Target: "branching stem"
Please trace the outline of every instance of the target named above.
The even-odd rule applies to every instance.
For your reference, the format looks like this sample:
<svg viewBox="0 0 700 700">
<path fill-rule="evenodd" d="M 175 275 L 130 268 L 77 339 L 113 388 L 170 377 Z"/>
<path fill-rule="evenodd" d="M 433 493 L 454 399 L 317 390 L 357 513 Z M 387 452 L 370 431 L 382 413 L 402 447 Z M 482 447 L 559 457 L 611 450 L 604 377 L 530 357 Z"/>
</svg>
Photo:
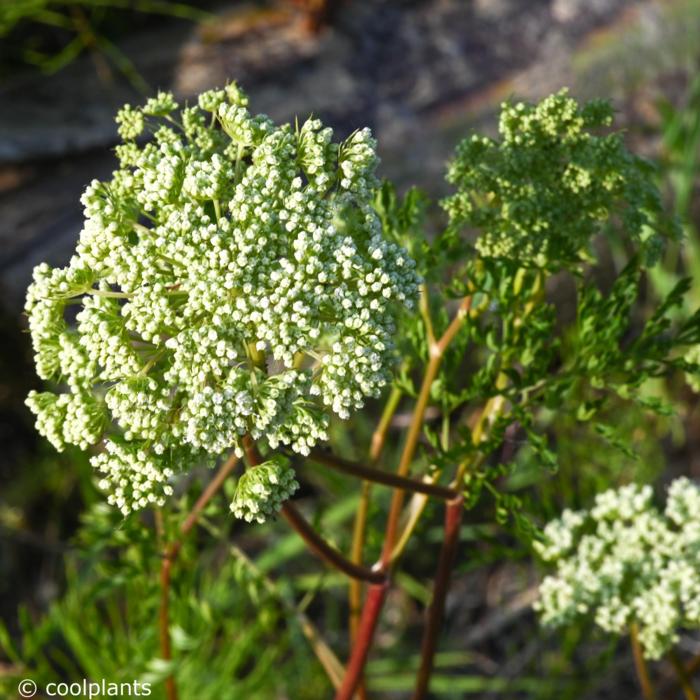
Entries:
<svg viewBox="0 0 700 700">
<path fill-rule="evenodd" d="M 472 297 L 468 296 L 463 299 L 454 317 L 440 339 L 430 346 L 430 356 L 405 443 L 396 473 L 400 477 L 407 477 L 422 432 L 425 413 L 429 402 L 431 389 L 440 367 L 446 350 L 461 328 L 471 309 Z M 360 685 L 364 668 L 373 639 L 374 634 L 386 595 L 387 581 L 380 588 L 371 587 L 365 602 L 359 627 L 357 639 L 353 647 L 343 684 L 335 700 L 350 700 Z M 390 508 L 382 553 L 379 563 L 379 571 L 388 577 L 392 561 L 391 557 L 398 532 L 398 523 L 402 511 L 405 494 L 405 490 L 399 486 L 394 492 Z M 427 295 L 427 289 L 424 289 L 425 309 L 429 310 Z"/>
<path fill-rule="evenodd" d="M 312 460 L 341 472 L 356 476 L 368 481 L 415 493 L 420 493 L 448 501 L 457 497 L 458 492 L 450 488 L 408 477 L 403 477 L 397 474 L 376 469 L 349 461 L 317 449 L 312 449 L 310 455 Z"/>
<path fill-rule="evenodd" d="M 328 564 L 349 576 L 358 580 L 377 584 L 385 582 L 387 577 L 385 573 L 378 569 L 371 569 L 353 562 L 345 557 L 336 549 L 319 536 L 311 526 L 291 503 L 287 502 L 282 507 L 280 511 L 287 521 L 308 546 L 312 552 Z"/>
<path fill-rule="evenodd" d="M 282 507 L 280 511 L 282 515 L 307 545 L 312 552 L 328 564 L 349 576 L 356 579 L 373 583 L 383 583 L 386 579 L 386 574 L 378 569 L 371 569 L 348 559 L 340 552 L 321 537 L 305 519 L 291 502 L 287 502 Z M 246 435 L 241 439 L 248 463 L 252 467 L 259 465 L 262 461 L 255 444 L 250 436 Z"/>
<path fill-rule="evenodd" d="M 468 314 L 471 307 L 472 297 L 468 296 L 464 298 L 455 316 L 445 332 L 439 340 L 430 347 L 430 357 L 415 407 L 404 447 L 397 470 L 398 476 L 407 476 L 414 457 L 422 430 L 425 414 L 429 401 L 431 388 L 439 370 L 446 350 L 457 334 Z M 405 492 L 397 488 L 392 498 L 381 559 L 381 563 L 384 568 L 389 566 L 393 549 L 396 541 L 398 524 L 404 502 Z"/>
<path fill-rule="evenodd" d="M 394 384 L 379 421 L 371 438 L 369 454 L 370 467 L 376 466 L 383 452 L 391 422 L 400 402 L 403 391 Z M 351 553 L 351 560 L 357 564 L 362 564 L 365 538 L 372 486 L 371 482 L 362 480 L 360 498 L 354 524 Z M 355 644 L 358 635 L 363 594 L 363 582 L 356 579 L 349 579 L 349 622 L 350 644 L 351 649 Z M 367 695 L 363 678 L 361 674 L 357 691 L 359 700 L 367 700 Z M 406 368 L 405 362 L 402 369 Z"/>
</svg>

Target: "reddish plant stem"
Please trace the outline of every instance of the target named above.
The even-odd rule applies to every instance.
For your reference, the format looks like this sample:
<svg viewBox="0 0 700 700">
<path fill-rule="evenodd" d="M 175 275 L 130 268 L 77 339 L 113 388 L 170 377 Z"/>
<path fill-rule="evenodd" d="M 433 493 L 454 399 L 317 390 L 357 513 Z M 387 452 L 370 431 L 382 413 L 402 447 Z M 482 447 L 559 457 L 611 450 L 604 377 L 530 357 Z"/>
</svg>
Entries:
<svg viewBox="0 0 700 700">
<path fill-rule="evenodd" d="M 316 35 L 330 23 L 339 4 L 339 0 L 294 0 L 294 4 L 300 7 L 303 13 L 303 24 L 304 28 L 309 34 Z"/>
<path fill-rule="evenodd" d="M 389 396 L 379 421 L 372 436 L 369 453 L 370 466 L 375 467 L 381 457 L 391 423 L 402 396 L 402 390 L 394 386 Z M 369 512 L 371 489 L 372 485 L 369 481 L 363 480 L 358 508 L 355 517 L 350 558 L 355 563 L 362 564 L 367 521 Z M 358 632 L 363 601 L 363 582 L 351 578 L 349 582 L 349 626 L 350 648 L 354 647 Z M 357 690 L 357 700 L 367 700 L 367 693 L 362 675 Z"/>
<path fill-rule="evenodd" d="M 232 454 L 223 464 L 197 500 L 189 513 L 179 528 L 179 538 L 166 546 L 161 563 L 160 578 L 161 594 L 159 614 L 159 633 L 161 658 L 167 661 L 172 661 L 172 653 L 169 618 L 169 602 L 172 567 L 183 545 L 184 539 L 196 524 L 202 512 L 206 506 L 221 487 L 225 480 L 238 464 L 238 458 Z M 171 673 L 166 679 L 165 683 L 167 700 L 177 700 L 178 695 L 174 677 Z"/>
<path fill-rule="evenodd" d="M 471 309 L 472 299 L 469 295 L 463 299 L 456 314 L 440 339 L 430 344 L 430 357 L 425 373 L 397 470 L 398 477 L 406 477 L 414 457 L 422 431 L 425 414 L 429 402 L 431 389 L 440 367 L 446 350 L 461 328 Z M 350 699 L 360 683 L 367 658 L 373 641 L 373 637 L 386 595 L 375 594 L 371 599 L 369 593 L 365 601 L 360 626 L 361 630 L 353 647 L 345 679 L 341 690 L 346 693 L 336 695 L 336 700 Z M 392 555 L 397 537 L 399 520 L 403 508 L 405 489 L 397 488 L 393 495 L 378 569 L 388 577 L 392 564 Z"/>
<path fill-rule="evenodd" d="M 364 480 L 361 484 L 361 493 L 354 524 L 352 546 L 350 556 L 352 562 L 361 563 L 364 557 L 365 528 L 369 512 L 370 498 L 372 484 Z M 364 582 L 354 579 L 349 579 L 349 633 L 350 649 L 354 648 L 358 637 L 364 590 Z M 364 673 L 361 672 L 357 688 L 356 700 L 368 700 L 368 696 L 365 682 Z"/>
<path fill-rule="evenodd" d="M 168 551 L 162 559 L 160 576 L 161 596 L 159 616 L 160 635 L 160 649 L 161 657 L 167 661 L 172 661 L 171 643 L 169 625 L 169 597 L 171 574 L 172 559 Z M 177 700 L 178 695 L 174 677 L 171 673 L 165 680 L 166 696 L 168 700 Z"/>
<path fill-rule="evenodd" d="M 235 469 L 239 461 L 236 455 L 232 454 L 221 467 L 202 493 L 195 503 L 190 512 L 179 528 L 181 537 L 178 543 L 181 547 L 183 539 L 192 529 L 197 523 L 202 512 L 209 503 L 214 495 L 218 492 L 227 478 Z"/>
<path fill-rule="evenodd" d="M 280 512 L 308 546 L 310 550 L 325 562 L 349 576 L 356 579 L 376 584 L 386 582 L 386 574 L 378 569 L 374 570 L 364 566 L 356 564 L 345 557 L 336 549 L 330 545 L 317 534 L 292 503 L 287 502 L 282 507 Z"/>
<path fill-rule="evenodd" d="M 435 579 L 432 599 L 428 612 L 427 622 L 422 644 L 421 655 L 421 663 L 413 696 L 413 700 L 423 700 L 427 695 L 440 631 L 444 614 L 445 603 L 459 540 L 459 534 L 463 511 L 463 497 L 460 495 L 445 504 L 445 514 L 444 537 L 441 548 L 437 572 Z"/>
<path fill-rule="evenodd" d="M 356 642 L 352 651 L 341 686 L 335 696 L 335 700 L 352 700 L 361 680 L 378 621 L 390 583 L 386 580 L 381 583 L 375 583 L 369 586 L 358 630 Z"/>
<path fill-rule="evenodd" d="M 342 472 L 357 476 L 367 481 L 377 483 L 415 493 L 421 493 L 444 500 L 454 499 L 458 494 L 454 489 L 430 483 L 369 467 L 343 459 L 319 450 L 311 450 L 310 458 L 314 461 Z"/>
<path fill-rule="evenodd" d="M 371 484 L 364 480 L 361 485 L 361 493 L 353 529 L 353 538 L 350 556 L 351 560 L 356 563 L 361 563 L 363 559 L 365 536 L 365 529 L 369 511 L 369 501 L 371 489 Z M 362 606 L 363 588 L 363 582 L 351 578 L 349 582 L 349 625 L 350 645 L 354 645 L 357 635 Z"/>
<path fill-rule="evenodd" d="M 328 564 L 341 571 L 350 577 L 373 583 L 379 583 L 386 581 L 386 574 L 380 570 L 374 570 L 353 562 L 324 540 L 311 526 L 290 501 L 282 505 L 280 512 L 287 521 L 308 546 L 312 552 Z M 263 461 L 251 436 L 247 435 L 243 438 L 242 443 L 249 465 L 254 468 Z"/>
<path fill-rule="evenodd" d="M 685 666 L 685 673 L 689 676 L 693 676 L 700 668 L 700 654 L 690 660 Z"/>
</svg>

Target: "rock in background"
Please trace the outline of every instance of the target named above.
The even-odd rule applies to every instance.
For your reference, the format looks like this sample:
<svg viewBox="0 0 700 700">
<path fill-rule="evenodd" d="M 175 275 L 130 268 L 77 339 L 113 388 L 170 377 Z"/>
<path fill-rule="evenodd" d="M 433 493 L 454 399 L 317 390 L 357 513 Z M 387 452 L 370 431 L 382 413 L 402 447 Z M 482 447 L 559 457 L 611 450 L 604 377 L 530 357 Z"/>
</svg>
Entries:
<svg viewBox="0 0 700 700">
<path fill-rule="evenodd" d="M 382 173 L 404 183 L 418 183 L 434 194 L 442 193 L 444 163 L 459 140 L 474 126 L 493 129 L 492 113 L 501 100 L 513 96 L 535 99 L 567 85 L 579 96 L 612 95 L 621 109 L 635 111 L 631 124 L 654 118 L 654 98 L 665 85 L 658 80 L 686 75 L 699 54 L 693 40 L 700 34 L 700 3 L 684 1 L 566 0 L 403 0 L 346 0 L 338 9 L 331 25 L 312 35 L 301 14 L 288 5 L 264 9 L 233 4 L 219 8 L 213 21 L 199 27 L 169 22 L 125 39 L 119 46 L 151 87 L 173 89 L 182 100 L 235 78 L 250 93 L 252 108 L 282 121 L 317 114 L 344 135 L 365 124 L 372 127 L 378 139 L 383 160 Z M 84 56 L 54 76 L 20 76 L 0 88 L 0 278 L 11 313 L 19 312 L 33 265 L 44 259 L 55 265 L 66 263 L 81 227 L 79 194 L 92 177 L 106 177 L 115 163 L 111 151 L 117 137 L 112 116 L 121 104 L 143 99 L 124 78 L 101 79 L 91 56 Z"/>
</svg>

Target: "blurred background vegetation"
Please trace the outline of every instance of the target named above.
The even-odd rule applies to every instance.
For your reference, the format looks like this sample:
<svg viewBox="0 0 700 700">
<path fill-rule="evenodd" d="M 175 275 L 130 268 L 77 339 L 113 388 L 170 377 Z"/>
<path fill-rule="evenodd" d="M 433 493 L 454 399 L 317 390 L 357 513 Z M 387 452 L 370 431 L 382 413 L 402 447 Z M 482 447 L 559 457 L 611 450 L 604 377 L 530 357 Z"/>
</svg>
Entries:
<svg viewBox="0 0 700 700">
<path fill-rule="evenodd" d="M 101 502 L 86 456 L 73 450 L 59 455 L 37 437 L 22 400 L 36 384 L 21 312 L 23 291 L 36 261 L 65 262 L 80 228 L 79 192 L 92 178 L 110 171 L 115 132 L 112 117 L 116 106 L 162 86 L 184 97 L 234 78 L 247 88 L 254 108 L 281 119 L 318 113 L 342 135 L 368 123 L 378 135 L 385 176 L 423 187 L 432 197 L 444 193 L 443 168 L 452 146 L 473 127 L 493 131 L 497 103 L 512 95 L 534 99 L 568 84 L 576 96 L 612 98 L 631 146 L 656 161 L 665 200 L 682 224 L 689 245 L 668 249 L 663 265 L 647 280 L 646 299 L 663 297 L 683 274 L 694 276 L 693 302 L 700 305 L 700 72 L 700 3 L 695 1 L 443 0 L 245 3 L 102 0 L 19 0 L 0 4 L 0 282 L 3 292 L 0 338 L 0 693 L 14 698 L 16 677 L 29 676 L 41 684 L 55 679 L 162 680 L 171 669 L 159 660 L 156 621 L 160 550 L 148 518 L 124 520 Z M 343 579 L 319 566 L 280 522 L 248 528 L 225 516 L 228 493 L 213 507 L 185 548 L 174 578 L 173 635 L 182 698 L 328 698 L 331 688 L 307 639 L 311 623 L 337 651 L 345 649 L 346 589 Z M 637 692 L 626 651 L 580 628 L 561 634 L 540 631 L 530 608 L 537 579 L 518 518 L 504 517 L 492 525 L 499 503 L 486 494 L 467 515 L 433 687 L 435 698 L 633 698 Z M 648 393 L 671 404 L 670 415 L 653 418 L 625 409 L 613 416 L 618 433 L 581 442 L 573 415 L 544 415 L 543 424 L 559 454 L 559 469 L 542 479 L 535 449 L 514 437 L 500 461 L 516 463 L 505 486 L 536 526 L 569 506 L 587 505 L 599 490 L 637 479 L 662 486 L 680 473 L 700 477 L 700 421 L 696 395 L 680 380 L 647 386 Z M 369 669 L 369 685 L 377 697 L 402 698 L 410 692 L 435 549 L 443 533 L 438 508 L 425 521 L 392 594 Z M 357 497 L 346 477 L 319 468 L 305 473 L 300 496 L 313 506 L 315 525 L 347 551 Z M 348 424 L 334 424 L 332 440 L 338 452 L 361 459 L 379 409 L 378 403 Z M 172 532 L 208 475 L 196 471 L 161 526 Z M 386 494 L 376 496 L 370 516 L 369 554 L 377 553 Z M 565 316 L 570 305 L 566 288 L 548 290 Z M 688 652 L 700 652 L 700 638 L 682 640 Z M 399 409 L 394 428 L 407 420 Z"/>
</svg>

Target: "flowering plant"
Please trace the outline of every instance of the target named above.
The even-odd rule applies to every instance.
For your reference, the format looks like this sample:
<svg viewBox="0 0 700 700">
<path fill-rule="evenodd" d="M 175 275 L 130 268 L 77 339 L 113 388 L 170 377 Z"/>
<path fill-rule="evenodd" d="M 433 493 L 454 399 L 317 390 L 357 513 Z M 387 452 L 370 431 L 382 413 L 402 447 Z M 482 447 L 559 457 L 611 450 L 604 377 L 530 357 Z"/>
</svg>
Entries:
<svg viewBox="0 0 700 700">
<path fill-rule="evenodd" d="M 385 239 L 371 202 L 375 188 L 376 146 L 368 130 L 357 131 L 340 144 L 332 142 L 332 131 L 313 118 L 295 130 L 247 112 L 247 98 L 234 84 L 200 95 L 198 106 L 179 109 L 171 94 L 161 93 L 140 108 L 124 107 L 117 118 L 124 143 L 116 148 L 120 166 L 107 182 L 92 181 L 83 196 L 86 221 L 74 256 L 66 268 L 37 267 L 26 300 L 39 377 L 62 380 L 68 387 L 64 393 L 33 392 L 28 400 L 40 430 L 60 451 L 68 442 L 84 449 L 103 440 L 105 449 L 92 459 L 112 502 L 126 514 L 150 504 L 163 505 L 174 475 L 201 458 L 215 458 L 230 448 L 240 452 L 240 438 L 247 434 L 276 448 L 281 443 L 302 454 L 327 436 L 328 410 L 345 419 L 390 380 L 398 306 L 414 304 L 418 280 L 412 259 L 399 246 Z M 76 327 L 68 325 L 65 311 L 77 304 Z"/>
<path fill-rule="evenodd" d="M 340 700 L 365 694 L 364 670 L 393 576 L 432 500 L 442 503 L 446 517 L 413 698 L 427 697 L 464 512 L 479 507 L 497 523 L 531 538 L 535 527 L 526 503 L 507 487 L 518 466 L 512 435 L 518 435 L 539 476 L 558 468 L 556 416 L 572 416 L 578 428 L 628 455 L 631 449 L 615 423 L 615 413 L 626 407 L 645 413 L 667 413 L 665 404 L 647 391 L 650 383 L 676 372 L 699 376 L 691 348 L 700 345 L 700 315 L 682 311 L 689 280 L 681 280 L 652 310 L 637 314 L 646 272 L 678 226 L 662 209 L 651 165 L 627 151 L 620 134 L 607 132 L 613 113 L 603 102 L 582 107 L 564 91 L 536 105 L 503 105 L 498 138 L 473 137 L 461 144 L 447 171 L 454 192 L 441 203 L 448 219 L 439 231 L 427 224 L 428 198 L 412 189 L 401 199 L 390 184 L 377 182 L 375 143 L 365 128 L 338 143 L 316 118 L 293 128 L 250 113 L 242 90 L 231 85 L 199 96 L 198 105 L 181 108 L 164 92 L 137 108 L 126 106 L 119 114 L 119 167 L 108 182 L 93 182 L 84 194 L 86 221 L 74 256 L 65 268 L 38 267 L 26 301 L 38 375 L 63 387 L 28 396 L 39 429 L 59 450 L 69 443 L 92 451 L 103 489 L 143 540 L 151 522 L 134 511 L 152 510 L 160 580 L 158 652 L 148 646 L 142 656 L 159 654 L 169 700 L 189 678 L 172 659 L 194 649 L 172 621 L 173 613 L 172 572 L 187 538 L 205 513 L 213 532 L 214 503 L 242 459 L 247 466 L 228 495 L 234 517 L 259 524 L 278 512 L 314 553 L 349 578 L 349 661 L 343 666 L 296 604 L 290 616 L 308 638 Z M 308 461 L 343 473 L 343 488 L 362 481 L 349 557 L 316 530 L 292 500 Z M 553 621 L 568 619 L 582 595 L 610 629 L 619 629 L 646 609 L 633 593 L 607 599 L 589 575 L 577 583 L 545 584 L 542 607 Z M 652 511 L 644 491 L 600 498 L 624 510 L 630 497 L 658 532 L 667 532 L 670 582 L 672 547 L 695 547 L 690 519 L 670 525 Z M 332 439 L 332 418 L 371 417 L 365 401 L 391 387 L 367 449 L 361 420 L 341 441 Z M 617 530 L 602 516 L 595 556 L 616 576 Z M 543 553 L 571 547 L 581 513 L 550 529 Z M 680 618 L 644 626 L 649 654 L 665 649 Z M 185 472 L 226 455 L 214 476 L 195 501 Z M 574 292 L 573 313 L 564 319 L 548 288 L 564 279 Z M 642 555 L 619 552 L 645 572 L 644 587 L 658 583 L 647 564 L 657 556 L 651 542 Z M 375 515 L 386 516 L 383 536 L 365 541 Z M 403 435 L 394 419 L 401 403 L 410 405 Z M 373 494 L 372 482 L 393 490 L 388 502 Z M 678 486 L 677 506 L 695 493 L 690 486 Z M 385 453 L 397 458 L 395 470 L 380 467 Z M 229 677 L 229 657 L 221 650 L 222 673 Z M 367 567 L 364 552 L 371 548 L 378 562 Z M 689 604 L 684 621 L 694 622 L 696 610 Z M 129 561 L 153 562 L 142 552 Z M 688 597 L 674 588 L 675 603 Z"/>
<path fill-rule="evenodd" d="M 544 531 L 544 539 L 534 545 L 541 558 L 556 567 L 556 574 L 545 578 L 540 587 L 540 597 L 536 605 L 544 625 L 559 626 L 570 624 L 580 617 L 593 616 L 597 625 L 611 634 L 627 634 L 633 625 L 645 656 L 658 660 L 679 641 L 679 629 L 700 627 L 700 488 L 683 476 L 669 486 L 666 507 L 662 513 L 652 504 L 652 487 L 631 485 L 599 494 L 589 511 L 565 511 L 560 518 L 549 523 Z"/>
</svg>

